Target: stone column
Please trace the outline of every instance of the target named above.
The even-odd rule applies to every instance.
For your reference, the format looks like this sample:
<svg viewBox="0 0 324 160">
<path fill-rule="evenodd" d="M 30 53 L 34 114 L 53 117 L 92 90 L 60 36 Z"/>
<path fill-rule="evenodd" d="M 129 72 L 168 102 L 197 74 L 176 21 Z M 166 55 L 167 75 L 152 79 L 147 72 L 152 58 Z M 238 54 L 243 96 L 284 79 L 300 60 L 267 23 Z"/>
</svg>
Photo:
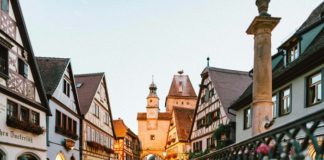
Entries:
<svg viewBox="0 0 324 160">
<path fill-rule="evenodd" d="M 254 56 L 253 79 L 253 90 L 252 113 L 252 136 L 257 135 L 266 131 L 265 124 L 272 120 L 272 73 L 271 42 L 271 32 L 279 22 L 280 18 L 269 17 L 270 15 L 265 16 L 261 15 L 256 17 L 255 18 L 247 30 L 247 34 L 254 35 Z"/>
</svg>

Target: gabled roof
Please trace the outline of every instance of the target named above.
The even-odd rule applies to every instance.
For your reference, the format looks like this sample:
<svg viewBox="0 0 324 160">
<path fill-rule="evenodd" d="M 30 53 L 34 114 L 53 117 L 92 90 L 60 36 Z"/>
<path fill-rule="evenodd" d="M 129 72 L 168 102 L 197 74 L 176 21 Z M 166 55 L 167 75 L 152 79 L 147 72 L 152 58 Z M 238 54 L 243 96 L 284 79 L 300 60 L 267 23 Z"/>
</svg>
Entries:
<svg viewBox="0 0 324 160">
<path fill-rule="evenodd" d="M 172 96 L 173 97 L 197 97 L 197 96 L 191 83 L 190 79 L 188 75 L 184 75 L 180 74 L 181 75 L 174 75 L 169 91 L 167 98 Z M 181 86 L 182 88 L 182 89 L 180 88 Z"/>
<path fill-rule="evenodd" d="M 175 118 L 175 124 L 177 132 L 177 134 L 179 141 L 187 142 L 189 139 L 190 131 L 191 127 L 194 117 L 194 111 L 196 110 L 192 109 L 184 108 L 175 106 L 173 110 Z"/>
<path fill-rule="evenodd" d="M 208 76 L 209 76 L 214 87 L 219 97 L 221 103 L 228 117 L 231 121 L 235 121 L 235 117 L 231 114 L 228 114 L 228 109 L 233 102 L 245 91 L 248 86 L 252 82 L 252 78 L 248 76 L 248 72 L 224 69 L 219 68 L 209 67 L 208 69 L 207 67 Z"/>
<path fill-rule="evenodd" d="M 93 73 L 89 74 L 85 74 L 75 75 L 76 85 L 81 84 L 81 86 L 79 87 L 77 87 L 77 93 L 79 98 L 80 108 L 81 114 L 84 115 L 87 113 L 90 107 L 94 97 L 102 79 L 103 79 L 104 75 L 104 73 Z"/>
<path fill-rule="evenodd" d="M 138 138 L 138 136 L 134 133 L 127 127 L 122 119 L 117 119 L 119 120 L 113 120 L 114 128 L 115 133 L 117 138 L 123 138 L 128 134 L 134 138 Z"/>
<path fill-rule="evenodd" d="M 301 25 L 297 31 L 298 32 L 300 32 L 306 29 L 311 26 L 320 21 L 324 18 L 323 15 L 324 17 L 324 2 L 323 2 L 315 8 L 303 24 Z"/>
<path fill-rule="evenodd" d="M 24 48 L 27 51 L 28 55 L 28 63 L 31 68 L 31 70 L 37 91 L 39 95 L 41 103 L 43 108 L 39 108 L 44 111 L 48 114 L 46 115 L 51 115 L 50 109 L 49 108 L 47 99 L 43 85 L 38 68 L 37 62 L 36 62 L 33 50 L 26 26 L 24 18 L 22 13 L 21 8 L 19 1 L 20 0 L 10 0 L 11 3 L 15 17 L 17 26 L 21 37 Z"/>
<path fill-rule="evenodd" d="M 73 73 L 70 59 L 68 58 L 64 58 L 44 57 L 36 57 L 36 60 L 38 64 L 41 76 L 44 86 L 46 93 L 47 94 L 49 98 L 53 95 L 64 75 L 65 70 L 69 69 L 70 73 L 71 87 L 76 105 L 76 108 L 79 115 L 80 115 L 80 110 L 78 97 L 77 92 L 75 86 L 75 82 Z"/>
<path fill-rule="evenodd" d="M 42 57 L 36 57 L 37 62 L 40 70 L 41 77 L 43 81 L 45 90 L 48 95 L 52 95 L 56 89 L 60 82 L 68 65 L 70 61 L 70 59 L 66 58 L 62 58 Z"/>
</svg>

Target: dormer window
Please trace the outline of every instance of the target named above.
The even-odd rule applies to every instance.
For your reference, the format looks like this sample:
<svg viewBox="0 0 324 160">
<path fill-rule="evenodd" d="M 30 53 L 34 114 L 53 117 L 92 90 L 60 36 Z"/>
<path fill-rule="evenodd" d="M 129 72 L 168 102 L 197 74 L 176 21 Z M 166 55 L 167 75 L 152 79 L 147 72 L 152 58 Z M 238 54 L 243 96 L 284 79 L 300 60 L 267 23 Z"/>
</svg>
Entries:
<svg viewBox="0 0 324 160">
<path fill-rule="evenodd" d="M 1 3 L 1 10 L 4 12 L 8 12 L 9 10 L 9 0 L 2 0 Z"/>
<path fill-rule="evenodd" d="M 183 84 L 181 80 L 179 83 L 179 92 L 182 93 L 183 91 Z"/>
<path fill-rule="evenodd" d="M 294 61 L 299 58 L 300 53 L 299 44 L 298 42 L 297 44 L 296 44 L 289 49 L 287 53 L 287 64 L 288 64 Z"/>
</svg>

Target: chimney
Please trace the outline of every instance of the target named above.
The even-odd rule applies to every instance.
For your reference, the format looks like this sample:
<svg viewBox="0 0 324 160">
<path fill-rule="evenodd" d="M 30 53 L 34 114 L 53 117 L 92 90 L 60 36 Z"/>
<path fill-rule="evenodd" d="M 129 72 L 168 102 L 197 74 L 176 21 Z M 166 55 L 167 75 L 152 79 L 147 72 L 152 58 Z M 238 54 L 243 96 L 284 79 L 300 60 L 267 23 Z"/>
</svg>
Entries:
<svg viewBox="0 0 324 160">
<path fill-rule="evenodd" d="M 276 26 L 279 22 L 281 18 L 273 17 L 267 13 L 268 7 L 270 0 L 256 0 L 256 4 L 259 11 L 259 15 L 255 17 L 251 24 L 247 30 L 246 33 L 250 35 L 254 35 L 254 56 L 253 79 L 253 89 L 252 112 L 252 134 L 253 136 L 257 135 L 266 131 L 265 125 L 272 120 L 272 108 L 273 104 L 272 99 L 272 67 L 271 60 L 272 62 L 271 51 L 271 32 Z"/>
</svg>

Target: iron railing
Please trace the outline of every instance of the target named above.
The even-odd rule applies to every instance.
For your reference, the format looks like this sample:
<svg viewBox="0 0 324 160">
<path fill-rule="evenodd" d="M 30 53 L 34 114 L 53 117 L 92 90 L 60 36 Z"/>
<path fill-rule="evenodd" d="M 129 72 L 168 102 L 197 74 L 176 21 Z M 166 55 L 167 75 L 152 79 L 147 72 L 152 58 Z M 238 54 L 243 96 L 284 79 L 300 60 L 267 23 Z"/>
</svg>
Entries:
<svg viewBox="0 0 324 160">
<path fill-rule="evenodd" d="M 295 160 L 310 159 L 323 160 L 324 146 L 324 140 L 322 136 L 321 130 L 323 130 L 324 122 L 324 109 L 323 109 L 311 114 L 304 117 L 288 123 L 282 126 L 261 134 L 252 138 L 239 143 L 234 144 L 225 148 L 218 150 L 212 152 L 197 158 L 193 160 L 239 160 L 262 159 L 276 159 L 280 160 L 295 159 Z"/>
</svg>

